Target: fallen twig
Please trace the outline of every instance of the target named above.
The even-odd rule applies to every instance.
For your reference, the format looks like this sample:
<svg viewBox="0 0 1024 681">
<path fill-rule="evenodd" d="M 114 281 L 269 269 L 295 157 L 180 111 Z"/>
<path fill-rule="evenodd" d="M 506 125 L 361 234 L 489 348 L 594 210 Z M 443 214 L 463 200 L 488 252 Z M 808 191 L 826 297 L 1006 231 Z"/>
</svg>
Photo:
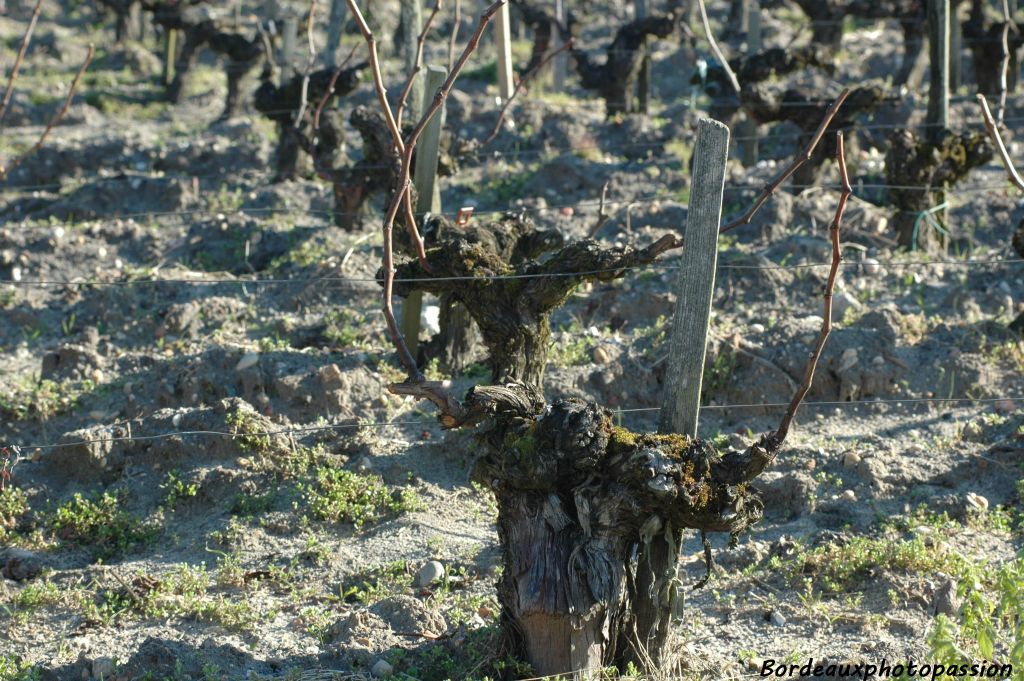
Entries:
<svg viewBox="0 0 1024 681">
<path fill-rule="evenodd" d="M 846 87 L 830 106 L 806 148 L 773 180 L 767 184 L 759 198 L 755 202 L 741 217 L 726 224 L 720 230 L 720 234 L 738 227 L 749 223 L 757 211 L 778 188 L 788 178 L 800 167 L 810 159 L 817 145 L 840 108 L 850 93 L 850 89 Z"/>
</svg>

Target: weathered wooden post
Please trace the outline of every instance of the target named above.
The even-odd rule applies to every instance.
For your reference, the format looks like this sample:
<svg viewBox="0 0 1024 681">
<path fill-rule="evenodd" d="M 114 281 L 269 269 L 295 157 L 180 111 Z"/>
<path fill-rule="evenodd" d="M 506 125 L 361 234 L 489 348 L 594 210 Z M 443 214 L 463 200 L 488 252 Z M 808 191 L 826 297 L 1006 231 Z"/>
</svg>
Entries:
<svg viewBox="0 0 1024 681">
<path fill-rule="evenodd" d="M 649 106 L 649 96 L 651 84 L 651 72 L 650 74 L 651 62 L 647 38 L 645 37 L 642 42 L 642 59 L 637 81 L 637 100 L 639 113 L 647 115 Z M 635 0 L 635 13 L 636 19 L 641 19 L 649 15 L 648 0 Z"/>
<path fill-rule="evenodd" d="M 175 74 L 175 64 L 177 57 L 177 37 L 178 33 L 177 29 L 165 28 L 164 43 L 164 57 L 163 80 L 164 85 L 168 86 L 173 82 Z"/>
<path fill-rule="evenodd" d="M 421 0 L 400 0 L 401 43 L 404 59 L 404 72 L 411 75 L 415 66 L 419 35 L 422 31 L 423 18 Z M 423 95 L 424 91 L 423 80 L 417 73 L 413 80 L 408 99 L 408 117 L 414 120 L 418 119 L 423 109 Z"/>
<path fill-rule="evenodd" d="M 513 66 L 511 48 L 511 24 L 509 4 L 505 2 L 495 16 L 495 38 L 497 53 L 496 61 L 497 67 L 497 80 L 499 95 L 503 104 L 512 97 L 515 85 L 513 75 Z"/>
<path fill-rule="evenodd" d="M 415 206 L 418 220 L 427 212 L 438 213 L 441 209 L 439 186 L 436 181 L 441 131 L 443 126 L 444 108 L 442 107 L 433 116 L 425 128 L 416 147 L 416 157 L 413 180 L 417 195 Z M 416 358 L 418 351 L 418 338 L 420 330 L 420 318 L 422 307 L 422 291 L 416 291 L 408 296 L 403 303 L 401 328 L 410 352 Z M 434 95 L 441 86 L 447 76 L 447 71 L 443 67 L 431 65 L 426 68 L 425 85 L 421 99 L 419 110 L 427 110 Z"/>
<path fill-rule="evenodd" d="M 737 139 L 742 164 L 747 168 L 757 164 L 759 147 L 757 136 L 758 130 L 756 122 L 752 120 L 745 112 L 736 127 Z M 748 55 L 754 55 L 761 51 L 761 23 L 760 4 L 759 0 L 745 0 L 745 10 L 747 14 L 747 35 L 746 46 Z"/>
<path fill-rule="evenodd" d="M 930 79 L 927 119 L 929 139 L 934 141 L 940 139 L 944 131 L 948 127 L 949 105 L 949 64 L 950 4 L 949 0 L 928 0 L 928 15 Z"/>
<path fill-rule="evenodd" d="M 960 89 L 962 77 L 962 33 L 958 11 L 959 5 L 955 4 L 950 7 L 949 28 L 950 60 L 949 68 L 950 92 L 956 94 Z"/>
<path fill-rule="evenodd" d="M 562 52 L 554 57 L 552 66 L 553 82 L 553 87 L 556 92 L 561 92 L 564 88 L 568 65 L 565 52 Z M 556 50 L 563 45 L 560 26 L 565 26 L 565 15 L 564 0 L 555 0 L 555 13 L 556 23 L 552 28 L 552 32 L 554 39 L 552 44 Z"/>
<path fill-rule="evenodd" d="M 730 133 L 726 125 L 713 119 L 701 119 L 698 124 L 697 139 L 694 152 L 693 183 L 684 235 L 684 249 L 676 287 L 677 300 L 670 339 L 670 352 L 659 422 L 659 433 L 678 433 L 692 437 L 696 436 L 701 389 L 717 257 L 717 249 Z M 634 617 L 637 635 L 643 650 L 663 651 L 673 621 L 681 613 L 683 596 L 678 587 L 678 555 L 682 540 L 682 529 L 665 530 L 653 537 L 638 566 L 637 593 L 657 594 L 655 598 L 639 599 Z"/>
<path fill-rule="evenodd" d="M 747 0 L 748 16 L 747 47 L 747 53 L 753 55 L 761 51 L 762 47 L 762 22 L 760 0 Z"/>
<path fill-rule="evenodd" d="M 929 37 L 930 78 L 928 107 L 926 119 L 928 140 L 938 143 L 949 127 L 949 94 L 950 78 L 949 73 L 950 51 L 950 0 L 928 0 L 927 13 Z M 947 224 L 947 214 L 944 208 L 935 212 L 935 218 L 944 229 Z M 928 242 L 928 234 L 918 234 L 917 239 L 918 243 L 912 245 L 915 249 L 919 244 Z M 936 194 L 939 206 L 944 205 L 946 201 L 946 195 L 943 191 Z M 946 240 L 940 232 L 936 237 L 940 245 L 945 246 Z M 920 220 L 924 229 L 934 229 L 927 220 Z"/>
<path fill-rule="evenodd" d="M 696 436 L 699 406 L 717 258 L 717 246 L 721 215 L 729 132 L 725 125 L 712 119 L 701 119 L 699 123 L 693 173 L 693 181 L 684 239 L 684 245 L 676 288 L 677 302 L 672 328 L 663 402 L 659 420 L 659 432 Z"/>
<path fill-rule="evenodd" d="M 137 41 L 143 43 L 145 39 L 146 22 L 144 13 L 139 2 L 132 2 L 129 6 L 129 14 L 127 22 L 129 35 L 134 33 Z"/>
<path fill-rule="evenodd" d="M 324 52 L 324 65 L 328 67 L 336 67 L 338 63 L 338 52 L 341 42 L 347 15 L 347 0 L 331 0 L 330 10 L 327 31 L 327 41 Z"/>
<path fill-rule="evenodd" d="M 734 32 L 740 35 L 745 35 L 748 31 L 748 11 L 749 7 L 746 0 L 730 0 L 730 8 L 728 20 L 729 32 Z"/>
<path fill-rule="evenodd" d="M 289 15 L 283 19 L 282 34 L 281 63 L 281 82 L 284 83 L 294 75 L 294 57 L 297 44 L 298 28 L 298 22 L 294 15 Z"/>
</svg>

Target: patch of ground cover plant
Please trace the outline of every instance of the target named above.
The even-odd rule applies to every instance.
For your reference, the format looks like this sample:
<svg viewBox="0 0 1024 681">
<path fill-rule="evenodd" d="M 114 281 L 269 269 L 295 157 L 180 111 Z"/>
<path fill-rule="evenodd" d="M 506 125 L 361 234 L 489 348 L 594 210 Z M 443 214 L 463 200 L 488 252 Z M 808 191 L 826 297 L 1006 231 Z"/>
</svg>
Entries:
<svg viewBox="0 0 1024 681">
<path fill-rule="evenodd" d="M 956 585 L 957 614 L 938 613 L 927 637 L 928 660 L 950 666 L 989 660 L 1021 669 L 1024 664 L 1024 552 L 1006 561 L 996 555 L 978 558 L 957 549 L 956 534 L 965 528 L 1019 537 L 1024 529 L 1024 514 L 998 506 L 991 511 L 971 514 L 962 525 L 944 513 L 931 513 L 922 508 L 913 513 L 883 521 L 880 536 L 841 535 L 811 549 L 796 541 L 791 557 L 774 556 L 765 564 L 765 575 L 780 574 L 790 587 L 803 591 L 797 595 L 804 607 L 829 619 L 836 615 L 825 599 L 842 600 L 841 613 L 853 608 L 862 610 L 863 597 L 877 584 L 877 577 L 888 572 L 912 577 L 952 579 Z M 902 596 L 890 589 L 888 597 L 893 606 L 897 606 Z M 743 572 L 752 575 L 760 571 L 752 565 Z"/>
</svg>

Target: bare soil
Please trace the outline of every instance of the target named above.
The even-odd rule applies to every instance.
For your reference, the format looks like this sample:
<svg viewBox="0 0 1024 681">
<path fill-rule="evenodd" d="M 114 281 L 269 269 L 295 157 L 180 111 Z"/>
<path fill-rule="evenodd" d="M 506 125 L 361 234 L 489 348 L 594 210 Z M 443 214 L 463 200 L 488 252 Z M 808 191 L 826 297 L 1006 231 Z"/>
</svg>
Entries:
<svg viewBox="0 0 1024 681">
<path fill-rule="evenodd" d="M 9 485 L 27 504 L 0 526 L 0 679 L 167 679 L 322 678 L 393 673 L 424 680 L 526 674 L 501 647 L 494 584 L 499 555 L 491 496 L 469 482 L 476 443 L 470 433 L 443 433 L 428 406 L 390 396 L 384 386 L 402 377 L 380 315 L 378 203 L 368 208 L 360 231 L 347 232 L 331 225 L 331 188 L 314 177 L 272 185 L 274 128 L 248 105 L 245 116 L 218 124 L 225 80 L 213 57 L 203 56 L 182 105 L 162 103 L 156 37 L 119 47 L 86 4 L 47 2 L 0 140 L 4 159 L 34 142 L 93 40 L 98 54 L 66 118 L 0 190 L 0 445 L 21 447 Z M 685 673 L 695 678 L 733 678 L 757 671 L 762 658 L 891 661 L 922 658 L 954 566 L 1006 563 L 1020 550 L 1024 451 L 1024 343 L 1005 326 L 1024 309 L 1024 277 L 1009 240 L 1024 211 L 996 164 L 975 172 L 950 198 L 951 254 L 939 259 L 894 249 L 881 168 L 886 130 L 865 129 L 850 156 L 855 193 L 848 212 L 835 328 L 785 454 L 761 480 L 768 517 L 734 549 L 712 536 L 717 564 L 710 584 L 689 595 L 677 631 Z M 512 108 L 516 129 L 503 131 L 494 149 L 441 184 L 445 211 L 475 205 L 477 220 L 507 210 L 525 210 L 540 225 L 582 238 L 596 219 L 601 187 L 608 182 L 611 219 L 597 235 L 602 242 L 646 244 L 685 225 L 694 123 L 708 100 L 692 96 L 688 79 L 698 54 L 671 38 L 654 45 L 652 115 L 604 120 L 603 104 L 569 82 L 566 93 L 539 86 Z M 776 196 L 751 225 L 722 240 L 700 434 L 734 444 L 775 426 L 817 334 L 829 248 L 826 228 L 838 195 L 831 166 L 821 187 Z M 655 428 L 677 272 L 671 257 L 610 284 L 582 286 L 555 315 L 547 397 L 579 395 L 599 401 L 636 430 Z M 898 66 L 898 25 L 881 22 L 855 26 L 823 98 L 844 84 L 887 75 Z M 764 127 L 758 167 L 729 162 L 725 213 L 736 214 L 795 151 L 795 127 Z M 483 69 L 461 81 L 448 109 L 448 129 L 482 137 L 495 121 L 494 88 Z M 322 471 L 347 471 L 384 489 L 362 523 L 328 500 Z M 861 123 L 923 122 L 924 93 L 911 93 Z M 766 44 L 806 41 L 798 13 L 765 13 Z M 597 2 L 583 42 L 602 47 L 626 12 Z M 25 27 L 26 2 L 9 2 L 0 33 L 9 56 Z M 683 546 L 683 583 L 695 584 L 706 571 L 699 536 Z M 974 103 L 956 102 L 953 126 L 979 126 Z M 430 560 L 442 563 L 445 579 L 423 584 L 419 572 Z M 368 81 L 339 106 L 374 103 Z M 485 378 L 481 365 L 457 380 L 461 389 Z M 441 36 L 428 44 L 428 62 L 445 58 Z M 389 37 L 398 7 L 377 12 Z M 389 81 L 397 82 L 398 58 L 386 53 Z M 894 559 L 885 546 L 907 546 L 911 559 Z M 468 70 L 492 61 L 487 42 Z M 358 137 L 349 130 L 348 159 L 359 158 Z M 1006 116 L 1012 130 L 1021 115 L 1012 105 Z M 17 677 L 16 664 L 39 675 Z"/>
</svg>

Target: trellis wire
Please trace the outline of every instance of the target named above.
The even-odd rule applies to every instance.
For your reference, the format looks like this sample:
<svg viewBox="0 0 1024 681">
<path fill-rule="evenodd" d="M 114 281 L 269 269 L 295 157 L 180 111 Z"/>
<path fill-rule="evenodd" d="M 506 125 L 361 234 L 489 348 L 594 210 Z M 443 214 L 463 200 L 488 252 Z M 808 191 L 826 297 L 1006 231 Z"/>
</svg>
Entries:
<svg viewBox="0 0 1024 681">
<path fill-rule="evenodd" d="M 115 281 L 1 280 L 0 285 L 27 287 L 69 286 L 94 287 L 123 287 L 145 285 L 184 285 L 209 286 L 226 284 L 259 286 L 272 285 L 330 283 L 370 283 L 384 281 L 375 277 L 322 276 L 322 277 L 257 279 L 232 278 L 202 279 L 138 279 Z M 471 276 L 394 278 L 395 283 L 516 280 L 538 278 L 587 276 L 639 270 L 677 270 L 679 265 L 674 264 L 677 258 L 667 258 L 653 263 L 585 271 L 532 274 L 488 275 Z M 879 267 L 885 269 L 943 266 L 964 267 L 989 267 L 1024 264 L 1024 258 L 996 258 L 994 259 L 956 260 L 888 261 L 867 262 L 844 260 L 841 266 L 846 268 L 859 267 Z M 810 263 L 767 265 L 724 264 L 717 265 L 720 270 L 800 270 L 828 268 L 830 263 Z"/>
<path fill-rule="evenodd" d="M 186 430 L 139 436 L 123 436 L 88 439 L 60 443 L 38 444 L 20 444 L 8 443 L 0 447 L 0 452 L 5 448 L 17 448 L 27 450 L 48 450 L 97 444 L 124 442 L 142 442 L 190 436 L 207 436 L 235 438 L 252 437 L 267 437 L 281 435 L 296 435 L 327 431 L 364 428 L 379 428 L 397 426 L 437 426 L 436 420 L 419 420 L 415 421 L 369 421 L 365 422 L 289 428 L 256 432 L 239 432 L 208 430 Z M 933 403 L 938 404 L 957 404 L 962 403 L 991 404 L 1024 401 L 1024 395 L 986 398 L 892 398 L 857 401 L 814 401 L 802 403 L 801 407 L 841 407 L 850 408 L 871 407 L 877 405 L 905 404 L 909 405 Z M 789 402 L 771 403 L 749 403 L 700 406 L 701 410 L 757 409 L 764 408 L 775 409 L 789 407 Z M 639 413 L 660 411 L 661 407 L 643 407 L 639 408 L 616 409 L 614 413 Z M 107 427 L 120 425 L 115 423 Z"/>
</svg>

